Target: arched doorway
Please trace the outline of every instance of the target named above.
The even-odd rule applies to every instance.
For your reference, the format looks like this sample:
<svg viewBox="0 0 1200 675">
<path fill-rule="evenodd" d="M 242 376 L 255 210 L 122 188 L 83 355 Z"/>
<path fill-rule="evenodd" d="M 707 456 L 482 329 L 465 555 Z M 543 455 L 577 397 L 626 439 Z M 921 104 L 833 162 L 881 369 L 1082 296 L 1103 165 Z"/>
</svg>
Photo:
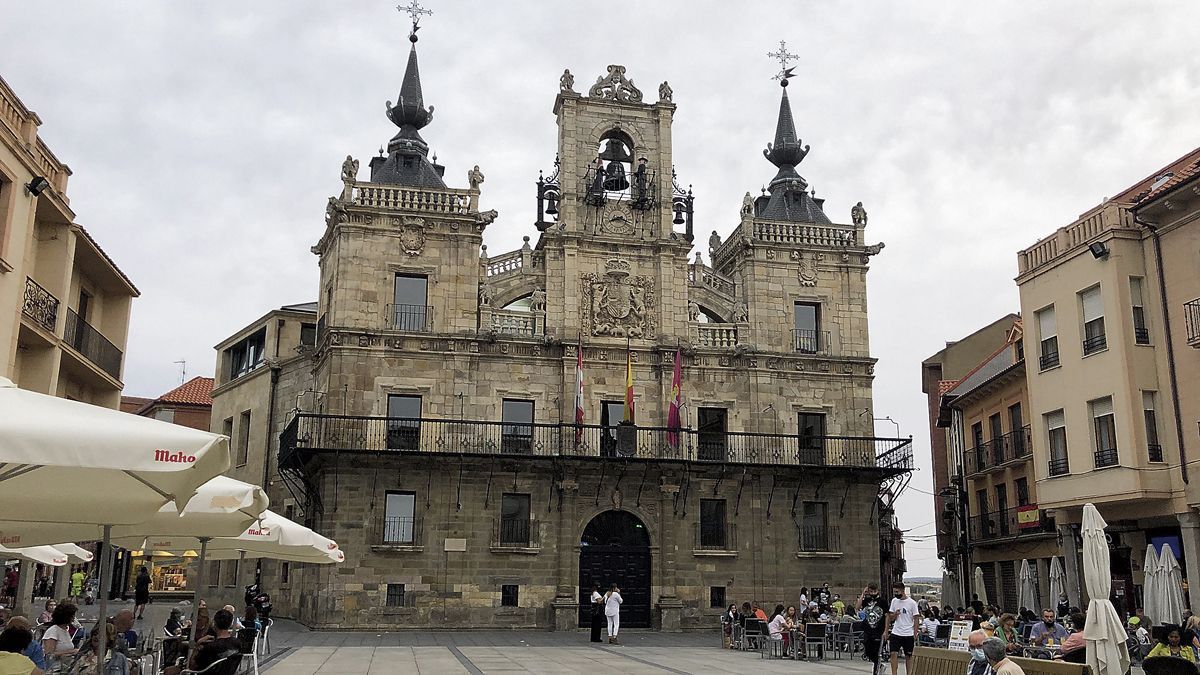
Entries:
<svg viewBox="0 0 1200 675">
<path fill-rule="evenodd" d="M 600 583 L 603 592 L 615 582 L 622 593 L 621 622 L 623 627 L 651 627 L 650 603 L 651 567 L 650 536 L 641 519 L 626 511 L 606 511 L 595 516 L 585 528 L 580 541 L 579 583 L 580 591 L 580 627 L 590 626 L 590 596 L 593 583 Z"/>
</svg>

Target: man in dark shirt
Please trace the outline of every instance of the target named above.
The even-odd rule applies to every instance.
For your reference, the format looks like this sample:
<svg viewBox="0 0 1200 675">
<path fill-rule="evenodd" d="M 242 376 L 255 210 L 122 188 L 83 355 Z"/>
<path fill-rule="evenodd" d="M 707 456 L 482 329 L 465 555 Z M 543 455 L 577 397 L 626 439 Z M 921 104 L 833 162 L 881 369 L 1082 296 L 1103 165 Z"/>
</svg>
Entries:
<svg viewBox="0 0 1200 675">
<path fill-rule="evenodd" d="M 864 653 L 872 663 L 872 671 L 873 675 L 878 672 L 880 646 L 885 625 L 886 610 L 880 605 L 878 584 L 872 582 L 863 589 L 859 597 L 858 607 L 864 624 L 863 635 Z"/>
<path fill-rule="evenodd" d="M 219 659 L 231 653 L 237 653 L 240 647 L 238 639 L 231 631 L 234 618 L 231 612 L 223 609 L 216 612 L 213 621 L 216 637 L 208 636 L 201 637 L 197 642 L 198 649 L 195 650 L 191 668 L 195 670 L 203 670 Z"/>
</svg>

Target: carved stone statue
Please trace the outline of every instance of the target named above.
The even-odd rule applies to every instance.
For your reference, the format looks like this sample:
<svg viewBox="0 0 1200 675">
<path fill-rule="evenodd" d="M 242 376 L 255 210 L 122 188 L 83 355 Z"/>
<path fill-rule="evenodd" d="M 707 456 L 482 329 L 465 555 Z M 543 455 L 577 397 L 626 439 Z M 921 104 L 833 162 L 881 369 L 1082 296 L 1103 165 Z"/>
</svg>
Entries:
<svg viewBox="0 0 1200 675">
<path fill-rule="evenodd" d="M 490 306 L 493 299 L 493 292 L 487 283 L 480 283 L 479 288 L 479 305 L 483 307 Z"/>
<path fill-rule="evenodd" d="M 743 301 L 738 301 L 735 305 L 733 310 L 732 321 L 735 323 L 742 323 L 748 321 L 748 309 L 746 303 Z"/>
<path fill-rule="evenodd" d="M 596 82 L 589 90 L 588 97 L 613 100 L 628 103 L 641 103 L 643 99 L 643 94 L 634 84 L 632 80 L 625 77 L 625 67 L 621 65 L 608 65 L 606 75 L 598 77 Z"/>
<path fill-rule="evenodd" d="M 564 69 L 564 70 L 560 78 L 560 91 L 565 92 L 575 93 L 573 89 L 574 83 L 574 76 L 570 73 L 569 69 Z"/>
<path fill-rule="evenodd" d="M 343 202 L 336 197 L 330 197 L 327 204 L 326 215 L 326 224 L 331 225 L 348 221 L 348 215 Z"/>
<path fill-rule="evenodd" d="M 879 254 L 885 246 L 885 242 L 880 242 L 876 244 L 864 246 L 864 256 L 871 256 Z"/>
<path fill-rule="evenodd" d="M 530 303 L 530 311 L 534 313 L 546 313 L 546 302 L 547 296 L 544 290 L 539 289 L 532 292 Z"/>
<path fill-rule="evenodd" d="M 672 101 L 673 91 L 667 81 L 665 81 L 659 85 L 659 95 L 660 101 L 664 101 L 668 102 Z"/>
<path fill-rule="evenodd" d="M 703 265 L 704 263 L 701 252 L 697 251 L 695 254 L 694 264 L 699 265 Z"/>
<path fill-rule="evenodd" d="M 694 301 L 689 300 L 688 305 L 688 319 L 692 322 L 698 322 L 700 313 L 699 305 Z"/>
<path fill-rule="evenodd" d="M 741 217 L 753 216 L 754 211 L 754 201 L 750 192 L 746 192 L 744 196 L 740 212 Z"/>
<path fill-rule="evenodd" d="M 359 160 L 354 159 L 348 154 L 341 167 L 341 179 L 344 185 L 343 191 L 341 197 L 342 201 L 350 201 L 352 194 L 352 187 L 357 178 L 357 174 L 360 166 Z"/>
<path fill-rule="evenodd" d="M 710 259 L 715 261 L 715 253 L 723 241 L 715 229 L 710 236 L 708 244 L 709 244 L 709 251 Z"/>
<path fill-rule="evenodd" d="M 475 165 L 468 173 L 468 178 L 470 189 L 474 190 L 478 190 L 480 185 L 484 182 L 485 178 L 481 172 L 479 166 Z"/>
<path fill-rule="evenodd" d="M 852 223 L 857 226 L 866 226 L 868 219 L 867 213 L 860 200 L 852 209 L 851 215 L 852 217 Z"/>
</svg>

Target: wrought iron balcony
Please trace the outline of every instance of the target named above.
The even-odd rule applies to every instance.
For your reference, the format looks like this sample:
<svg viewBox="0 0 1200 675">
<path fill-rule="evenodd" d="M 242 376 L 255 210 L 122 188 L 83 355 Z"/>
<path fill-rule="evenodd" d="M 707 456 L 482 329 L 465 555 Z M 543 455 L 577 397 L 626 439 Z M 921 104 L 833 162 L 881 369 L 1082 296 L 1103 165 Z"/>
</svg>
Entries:
<svg viewBox="0 0 1200 675">
<path fill-rule="evenodd" d="M 1039 356 L 1039 366 L 1040 370 L 1046 370 L 1057 366 L 1060 364 L 1059 353 L 1057 350 L 1044 352 Z"/>
<path fill-rule="evenodd" d="M 446 419 L 376 417 L 297 413 L 280 435 L 280 465 L 291 469 L 302 465 L 313 453 L 440 453 L 460 455 L 498 455 L 540 457 L 606 457 L 642 460 L 700 462 L 876 470 L 885 475 L 897 475 L 913 469 L 911 439 L 829 436 L 807 436 L 742 432 L 725 432 L 631 426 L 625 429 L 611 426 L 536 423 L 532 424 Z"/>
<path fill-rule="evenodd" d="M 1026 425 L 1020 429 L 991 440 L 968 450 L 964 453 L 965 473 L 969 475 L 987 471 L 1004 466 L 1011 462 L 1032 457 L 1032 442 L 1030 426 Z"/>
<path fill-rule="evenodd" d="M 1049 461 L 1049 476 L 1056 476 L 1065 475 L 1070 473 L 1068 457 L 1065 456 L 1060 458 L 1051 458 Z"/>
<path fill-rule="evenodd" d="M 981 515 L 972 515 L 969 521 L 969 534 L 971 541 L 977 542 L 1014 537 L 1021 537 L 1055 532 L 1055 520 L 1043 510 L 1037 510 L 1036 519 L 1024 523 L 1020 521 L 1018 508 L 1010 508 Z"/>
<path fill-rule="evenodd" d="M 22 310 L 24 314 L 50 333 L 55 333 L 59 300 L 43 287 L 31 278 L 27 277 L 25 286 Z"/>
<path fill-rule="evenodd" d="M 1116 447 L 1097 450 L 1094 453 L 1095 468 L 1104 468 L 1119 465 L 1119 460 L 1118 451 Z"/>
<path fill-rule="evenodd" d="M 1185 324 L 1186 328 L 1187 344 L 1192 347 L 1200 348 L 1200 297 L 1184 304 Z"/>
<path fill-rule="evenodd" d="M 116 380 L 120 378 L 120 372 L 122 353 L 118 348 L 91 325 L 78 316 L 74 310 L 68 309 L 66 324 L 63 341 Z"/>
<path fill-rule="evenodd" d="M 381 515 L 376 518 L 373 523 L 373 535 L 370 542 L 374 545 L 393 546 L 418 546 L 422 544 L 422 526 L 421 519 L 416 517 L 389 517 Z"/>
<path fill-rule="evenodd" d="M 507 518 L 499 517 L 494 519 L 492 531 L 491 545 L 492 549 L 537 549 L 541 547 L 540 534 L 540 529 L 537 521 L 526 518 Z"/>
<path fill-rule="evenodd" d="M 1161 444 L 1148 444 L 1148 460 L 1151 462 L 1163 462 L 1164 460 L 1163 450 Z"/>
<path fill-rule="evenodd" d="M 701 551 L 737 551 L 736 523 L 694 523 L 694 550 Z"/>
<path fill-rule="evenodd" d="M 425 305 L 399 304 L 387 304 L 388 329 L 412 332 L 430 332 L 433 328 L 433 307 Z"/>
<path fill-rule="evenodd" d="M 1105 332 L 1089 337 L 1082 341 L 1083 354 L 1086 356 L 1105 349 L 1107 346 Z"/>
<path fill-rule="evenodd" d="M 840 534 L 837 526 L 800 526 L 798 534 L 798 544 L 800 552 L 840 552 Z"/>
</svg>

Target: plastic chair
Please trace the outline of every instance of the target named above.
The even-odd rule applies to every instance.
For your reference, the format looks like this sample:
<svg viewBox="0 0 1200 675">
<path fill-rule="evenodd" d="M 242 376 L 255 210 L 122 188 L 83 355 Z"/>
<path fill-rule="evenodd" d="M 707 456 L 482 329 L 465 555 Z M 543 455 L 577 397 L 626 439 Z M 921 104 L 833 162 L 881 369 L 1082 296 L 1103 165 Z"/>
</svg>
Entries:
<svg viewBox="0 0 1200 675">
<path fill-rule="evenodd" d="M 826 647 L 826 624 L 820 623 L 808 623 L 805 627 L 805 636 L 804 643 L 806 654 L 810 659 L 819 660 L 824 660 Z M 819 652 L 820 656 L 816 656 Z"/>
<path fill-rule="evenodd" d="M 273 619 L 267 618 L 263 624 L 262 633 L 258 641 L 259 649 L 259 655 L 264 656 L 269 655 L 271 652 L 270 640 L 269 636 L 271 627 L 273 624 Z"/>
<path fill-rule="evenodd" d="M 180 675 L 236 675 L 241 664 L 242 654 L 234 652 L 215 661 L 203 670 L 196 670 L 184 669 Z"/>
<path fill-rule="evenodd" d="M 240 654 L 243 658 L 250 657 L 253 675 L 258 675 L 258 652 L 259 633 L 257 629 L 252 627 L 238 630 L 237 635 L 240 645 Z"/>
<path fill-rule="evenodd" d="M 769 653 L 771 658 L 786 658 L 786 652 L 784 640 L 780 639 L 773 639 L 768 636 L 761 640 L 760 654 L 760 658 L 767 658 Z"/>
<path fill-rule="evenodd" d="M 935 628 L 934 642 L 936 647 L 943 648 L 948 648 L 952 625 L 948 623 L 944 624 L 940 624 Z"/>
</svg>

